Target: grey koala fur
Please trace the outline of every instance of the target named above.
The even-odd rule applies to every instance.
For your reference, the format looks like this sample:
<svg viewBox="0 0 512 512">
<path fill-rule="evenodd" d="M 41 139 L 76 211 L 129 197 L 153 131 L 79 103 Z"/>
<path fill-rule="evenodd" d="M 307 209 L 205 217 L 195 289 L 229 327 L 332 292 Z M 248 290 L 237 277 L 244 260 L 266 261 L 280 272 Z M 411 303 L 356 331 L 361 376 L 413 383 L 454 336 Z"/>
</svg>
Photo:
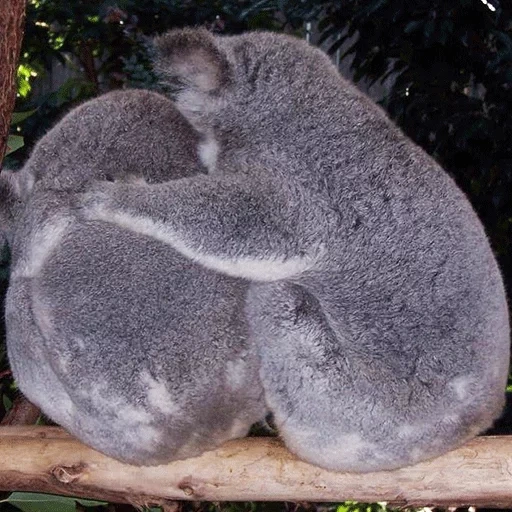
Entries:
<svg viewBox="0 0 512 512">
<path fill-rule="evenodd" d="M 368 471 L 396 468 L 436 456 L 455 447 L 489 427 L 502 410 L 509 360 L 509 327 L 507 307 L 501 276 L 482 226 L 466 198 L 436 162 L 403 135 L 376 105 L 341 77 L 324 53 L 295 38 L 269 33 L 251 33 L 230 37 L 215 36 L 202 29 L 184 29 L 163 35 L 155 42 L 160 56 L 156 63 L 166 82 L 176 88 L 176 106 L 206 139 L 202 149 L 210 173 L 141 189 L 129 184 L 94 189 L 83 198 L 83 215 L 148 234 L 208 268 L 252 281 L 246 309 L 262 360 L 261 374 L 267 402 L 286 445 L 304 460 L 333 470 Z"/>
<path fill-rule="evenodd" d="M 248 344 L 248 326 L 243 313 L 247 284 L 238 279 L 218 274 L 195 264 L 156 239 L 113 225 L 77 217 L 77 200 L 93 181 L 100 186 L 108 180 L 137 182 L 141 190 L 154 183 L 205 172 L 197 153 L 200 137 L 166 97 L 145 91 L 124 91 L 106 95 L 77 107 L 39 141 L 23 169 L 17 173 L 0 175 L 0 192 L 12 201 L 3 203 L 3 217 L 8 219 L 2 229 L 11 232 L 12 252 L 11 278 L 6 299 L 6 323 L 9 361 L 21 391 L 51 418 L 91 446 L 111 456 L 133 464 L 150 465 L 199 454 L 231 438 L 246 435 L 252 423 L 261 419 L 266 412 L 259 376 L 259 363 L 254 344 Z M 9 207 L 23 206 L 19 212 L 9 212 Z"/>
</svg>

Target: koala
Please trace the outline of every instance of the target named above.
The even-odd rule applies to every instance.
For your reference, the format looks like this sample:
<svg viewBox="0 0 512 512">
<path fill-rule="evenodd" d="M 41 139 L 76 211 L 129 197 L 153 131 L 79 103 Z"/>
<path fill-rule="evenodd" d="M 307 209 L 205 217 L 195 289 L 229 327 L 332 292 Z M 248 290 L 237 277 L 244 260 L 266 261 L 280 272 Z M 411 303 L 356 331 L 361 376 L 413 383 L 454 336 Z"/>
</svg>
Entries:
<svg viewBox="0 0 512 512">
<path fill-rule="evenodd" d="M 197 153 L 201 138 L 167 98 L 152 92 L 134 90 L 107 94 L 77 107 L 40 140 L 20 172 L 0 176 L 0 193 L 11 200 L 5 203 L 3 218 L 12 219 L 3 226 L 12 244 L 11 277 L 6 299 L 6 319 L 8 354 L 14 376 L 22 392 L 53 420 L 93 448 L 122 461 L 139 465 L 153 465 L 197 455 L 227 440 L 246 435 L 251 425 L 265 416 L 266 410 L 259 375 L 260 364 L 254 343 L 249 343 L 249 327 L 243 310 L 248 284 L 242 280 L 217 273 L 193 262 L 154 237 L 113 224 L 85 220 L 78 215 L 77 202 L 88 186 L 131 182 L 142 191 L 150 185 L 206 172 Z"/>
<path fill-rule="evenodd" d="M 21 206 L 21 202 L 18 195 L 15 191 L 16 181 L 14 180 L 10 171 L 5 170 L 0 175 L 0 197 L 2 200 L 0 204 L 0 250 L 12 237 L 12 233 L 14 226 L 14 220 L 19 206 Z"/>
<path fill-rule="evenodd" d="M 306 461 L 331 470 L 364 472 L 402 467 L 442 454 L 488 428 L 502 410 L 509 360 L 509 319 L 501 275 L 480 221 L 463 193 L 433 159 L 406 137 L 376 104 L 343 79 L 325 54 L 299 39 L 271 33 L 250 33 L 229 37 L 214 35 L 202 29 L 185 28 L 160 36 L 155 43 L 159 56 L 155 64 L 165 82 L 173 88 L 176 107 L 204 137 L 199 149 L 210 172 L 143 188 L 130 184 L 93 188 L 82 198 L 83 216 L 153 237 L 206 268 L 251 282 L 245 311 L 261 358 L 261 376 L 267 404 L 288 449 Z"/>
</svg>

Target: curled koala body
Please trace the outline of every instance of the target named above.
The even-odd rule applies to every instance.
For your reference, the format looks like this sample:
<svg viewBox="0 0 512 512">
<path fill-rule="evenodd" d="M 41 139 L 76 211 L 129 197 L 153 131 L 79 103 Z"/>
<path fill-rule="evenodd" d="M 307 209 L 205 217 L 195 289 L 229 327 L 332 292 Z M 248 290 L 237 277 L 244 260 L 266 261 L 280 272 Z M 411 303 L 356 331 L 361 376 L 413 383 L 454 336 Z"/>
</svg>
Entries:
<svg viewBox="0 0 512 512">
<path fill-rule="evenodd" d="M 258 374 L 260 364 L 253 345 L 248 344 L 248 329 L 243 310 L 247 285 L 238 279 L 217 274 L 194 263 L 154 238 L 111 224 L 81 219 L 76 213 L 77 200 L 94 180 L 101 187 L 105 180 L 134 182 L 142 189 L 154 183 L 205 172 L 198 156 L 199 136 L 165 97 L 147 91 L 115 92 L 88 102 L 71 112 L 39 142 L 22 171 L 3 177 L 4 195 L 11 199 L 13 230 L 6 229 L 12 242 L 11 278 L 6 301 L 8 355 L 15 378 L 24 394 L 42 409 L 44 413 L 91 446 L 115 458 L 135 464 L 148 465 L 193 456 L 233 438 L 246 435 L 252 423 L 261 419 L 266 413 Z"/>
<path fill-rule="evenodd" d="M 385 113 L 341 77 L 325 55 L 302 41 L 271 33 L 252 33 L 231 37 L 217 37 L 203 30 L 186 29 L 165 34 L 156 43 L 160 56 L 157 64 L 165 79 L 176 88 L 176 106 L 208 141 L 203 146 L 210 173 L 145 188 L 143 192 L 128 183 L 92 191 L 84 202 L 87 217 L 129 227 L 130 223 L 207 268 L 252 281 L 246 310 L 260 350 L 265 397 L 288 448 L 307 461 L 330 469 L 364 471 L 396 468 L 432 457 L 457 446 L 490 426 L 502 409 L 509 357 L 509 322 L 501 276 L 481 224 L 466 198 L 444 171 L 390 122 Z"/>
</svg>

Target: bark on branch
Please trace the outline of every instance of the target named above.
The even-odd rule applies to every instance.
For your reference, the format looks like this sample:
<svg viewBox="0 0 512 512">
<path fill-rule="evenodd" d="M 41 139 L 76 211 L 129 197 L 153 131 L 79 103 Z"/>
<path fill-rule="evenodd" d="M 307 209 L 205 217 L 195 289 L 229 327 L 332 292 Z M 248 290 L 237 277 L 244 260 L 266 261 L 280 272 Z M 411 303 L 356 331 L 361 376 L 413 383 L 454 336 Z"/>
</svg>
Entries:
<svg viewBox="0 0 512 512">
<path fill-rule="evenodd" d="M 16 73 L 23 35 L 26 0 L 4 0 L 0 2 L 0 166 L 6 151 L 10 122 L 16 96 Z"/>
<path fill-rule="evenodd" d="M 5 416 L 0 423 L 0 426 L 13 426 L 20 425 L 18 426 L 32 425 L 36 423 L 41 413 L 40 409 L 27 400 L 21 393 L 15 400 L 12 407 Z"/>
<path fill-rule="evenodd" d="M 461 448 L 436 459 L 405 469 L 361 475 L 329 472 L 299 461 L 286 450 L 278 440 L 267 438 L 248 438 L 227 443 L 218 449 L 195 458 L 156 467 L 139 468 L 119 463 L 85 446 L 57 427 L 2 427 L 0 433 L 0 490 L 20 490 L 44 492 L 130 503 L 137 505 L 166 505 L 178 500 L 238 501 L 321 501 L 336 502 L 346 500 L 369 502 L 383 501 L 400 506 L 458 506 L 469 505 L 508 508 L 512 507 L 512 437 L 479 437 Z"/>
</svg>

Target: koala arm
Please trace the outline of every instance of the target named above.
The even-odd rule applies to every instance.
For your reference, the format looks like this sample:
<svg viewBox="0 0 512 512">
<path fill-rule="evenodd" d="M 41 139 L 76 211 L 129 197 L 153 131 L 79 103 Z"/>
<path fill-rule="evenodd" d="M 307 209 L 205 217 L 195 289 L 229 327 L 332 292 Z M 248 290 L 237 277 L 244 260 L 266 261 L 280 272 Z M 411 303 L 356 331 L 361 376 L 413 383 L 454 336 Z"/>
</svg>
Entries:
<svg viewBox="0 0 512 512">
<path fill-rule="evenodd" d="M 298 186 L 278 180 L 273 181 L 267 177 L 263 180 L 253 179 L 249 182 L 245 176 L 204 176 L 200 175 L 155 185 L 115 184 L 97 184 L 87 195 L 81 209 L 86 218 L 113 223 L 157 239 L 170 245 L 185 256 L 211 269 L 233 276 L 259 281 L 271 281 L 290 278 L 314 267 L 322 254 L 327 237 L 329 215 L 317 200 Z"/>
</svg>

